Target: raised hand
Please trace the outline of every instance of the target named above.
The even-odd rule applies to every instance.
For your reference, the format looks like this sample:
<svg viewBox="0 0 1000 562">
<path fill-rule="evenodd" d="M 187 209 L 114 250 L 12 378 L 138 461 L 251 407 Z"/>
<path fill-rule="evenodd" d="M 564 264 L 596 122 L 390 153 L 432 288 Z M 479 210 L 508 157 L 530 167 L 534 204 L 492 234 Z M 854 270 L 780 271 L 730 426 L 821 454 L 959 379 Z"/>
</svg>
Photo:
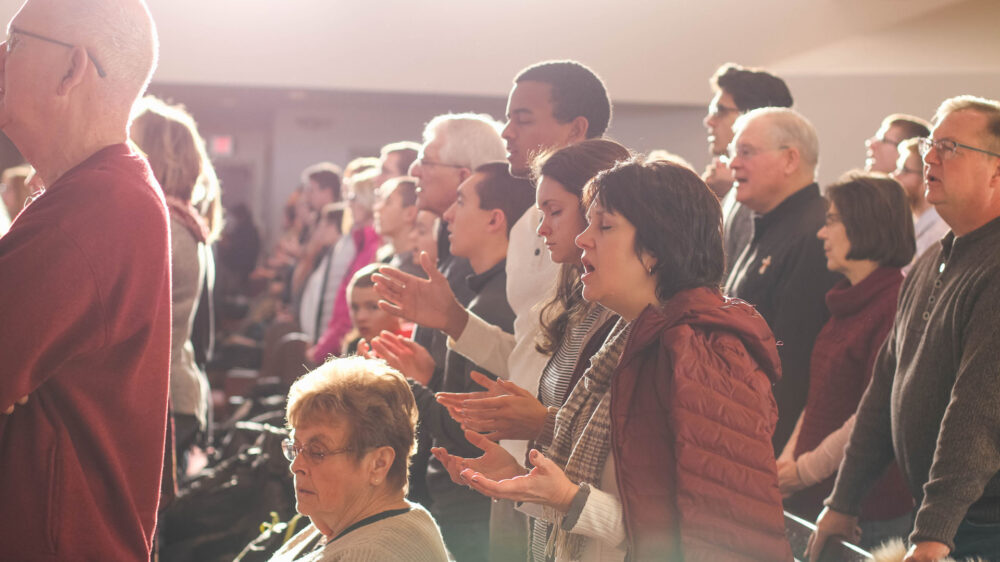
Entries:
<svg viewBox="0 0 1000 562">
<path fill-rule="evenodd" d="M 396 369 L 405 376 L 425 385 L 429 383 L 433 375 L 435 364 L 434 360 L 425 348 L 412 340 L 401 337 L 391 332 L 383 330 L 378 336 L 372 339 L 369 353 L 373 352 L 376 356 L 385 360 L 388 365 Z"/>
<path fill-rule="evenodd" d="M 446 278 L 437 269 L 426 252 L 421 252 L 419 258 L 421 266 L 429 278 L 423 279 L 388 266 L 379 267 L 379 272 L 373 275 L 374 286 L 380 297 L 379 306 L 382 310 L 429 328 L 441 330 L 453 338 L 460 336 L 468 319 L 468 313 L 457 300 Z"/>
<path fill-rule="evenodd" d="M 461 476 L 469 486 L 483 494 L 494 498 L 535 503 L 551 507 L 562 513 L 567 512 L 574 496 L 579 491 L 579 486 L 568 479 L 562 469 L 534 448 L 528 455 L 534 467 L 531 471 L 524 475 L 501 480 L 494 479 L 470 467 L 463 470 Z"/>
<path fill-rule="evenodd" d="M 537 438 L 541 432 L 549 411 L 532 393 L 512 382 L 501 379 L 493 380 L 479 372 L 473 371 L 470 375 L 473 381 L 487 389 L 483 392 L 467 393 L 438 393 L 437 400 L 448 409 L 450 415 L 466 429 L 484 433 L 487 438 L 497 441 L 503 439 L 531 440 Z"/>
<path fill-rule="evenodd" d="M 479 385 L 487 389 L 483 391 L 463 393 L 439 392 L 436 394 L 436 398 L 439 403 L 447 408 L 452 418 L 459 423 L 463 423 L 464 415 L 462 411 L 463 404 L 466 400 L 488 398 L 488 397 L 501 396 L 507 394 L 501 385 L 496 381 L 488 377 L 477 371 L 470 371 L 470 378 Z"/>
<path fill-rule="evenodd" d="M 356 351 L 357 355 L 370 359 L 377 359 L 379 358 L 375 352 L 371 348 L 371 346 L 368 341 L 362 338 L 358 343 Z"/>
<path fill-rule="evenodd" d="M 452 455 L 443 448 L 439 447 L 432 448 L 431 451 L 444 466 L 454 482 L 460 485 L 469 485 L 461 475 L 464 470 L 470 469 L 478 473 L 485 474 L 495 479 L 502 480 L 524 474 L 527 470 L 520 465 L 514 457 L 501 447 L 478 433 L 466 431 L 465 436 L 470 443 L 485 452 L 482 456 L 475 458 L 465 458 Z"/>
</svg>

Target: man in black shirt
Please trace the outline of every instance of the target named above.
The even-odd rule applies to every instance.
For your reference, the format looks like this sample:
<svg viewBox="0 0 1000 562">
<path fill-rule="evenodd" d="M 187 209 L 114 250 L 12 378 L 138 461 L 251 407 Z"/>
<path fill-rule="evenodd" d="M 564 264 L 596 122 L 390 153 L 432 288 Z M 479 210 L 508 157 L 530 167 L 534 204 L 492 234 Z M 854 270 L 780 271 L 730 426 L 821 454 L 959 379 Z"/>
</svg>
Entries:
<svg viewBox="0 0 1000 562">
<path fill-rule="evenodd" d="M 778 349 L 782 364 L 782 377 L 774 389 L 780 417 L 772 440 L 779 454 L 788 440 L 804 406 L 808 390 L 810 358 L 815 337 L 828 318 L 824 295 L 841 276 L 828 271 L 822 243 L 815 235 L 824 222 L 826 205 L 815 182 L 815 171 L 818 161 L 818 140 L 813 126 L 796 111 L 785 108 L 762 108 L 747 113 L 736 120 L 734 127 L 735 137 L 729 148 L 729 164 L 734 176 L 737 200 L 753 211 L 754 229 L 750 242 L 743 250 L 729 273 L 725 287 L 727 295 L 752 303 L 769 324 L 779 344 Z"/>
</svg>

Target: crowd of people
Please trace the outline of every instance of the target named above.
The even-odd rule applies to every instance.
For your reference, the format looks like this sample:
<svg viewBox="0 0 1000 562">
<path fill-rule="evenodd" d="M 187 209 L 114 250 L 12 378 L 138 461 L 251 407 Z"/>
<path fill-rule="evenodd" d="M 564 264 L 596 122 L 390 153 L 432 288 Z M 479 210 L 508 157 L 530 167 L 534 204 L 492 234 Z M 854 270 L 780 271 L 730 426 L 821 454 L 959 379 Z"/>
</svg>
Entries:
<svg viewBox="0 0 1000 562">
<path fill-rule="evenodd" d="M 1000 386 L 996 342 L 1000 340 L 1000 101 L 961 95 L 943 101 L 933 118 L 889 114 L 866 143 L 868 159 L 831 185 L 817 185 L 820 139 L 782 79 L 764 70 L 725 64 L 710 77 L 706 128 L 712 161 L 701 174 L 666 150 L 643 156 L 605 136 L 612 119 L 611 98 L 602 79 L 578 61 L 545 61 L 515 75 L 503 123 L 474 112 L 429 116 L 419 142 L 388 140 L 378 156 L 309 166 L 286 204 L 284 229 L 260 261 L 239 259 L 240 280 L 223 283 L 250 297 L 242 322 L 217 323 L 214 251 L 232 256 L 249 226 L 247 209 L 222 214 L 221 187 L 194 119 L 183 108 L 143 95 L 158 57 L 155 24 L 142 0 L 28 0 L 11 22 L 0 55 L 0 126 L 28 163 L 4 172 L 0 254 L 0 354 L 5 360 L 0 395 L 1 557 L 20 560 L 148 560 L 154 554 L 157 511 L 191 470 L 192 453 L 211 439 L 213 399 L 206 366 L 226 364 L 225 351 L 282 335 L 302 343 L 285 363 L 303 367 L 288 390 L 285 456 L 290 463 L 297 508 L 311 523 L 275 551 L 272 560 L 761 560 L 792 560 L 783 511 L 817 522 L 806 556 L 816 560 L 832 536 L 872 549 L 893 538 L 906 540 L 905 562 L 971 557 L 1000 561 Z"/>
</svg>

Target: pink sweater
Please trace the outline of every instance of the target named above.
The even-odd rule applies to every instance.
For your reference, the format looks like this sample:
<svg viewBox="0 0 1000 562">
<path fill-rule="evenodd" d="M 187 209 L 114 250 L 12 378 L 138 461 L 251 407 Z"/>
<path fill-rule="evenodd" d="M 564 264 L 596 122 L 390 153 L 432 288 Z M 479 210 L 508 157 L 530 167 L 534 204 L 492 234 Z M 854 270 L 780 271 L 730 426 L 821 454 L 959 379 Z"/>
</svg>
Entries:
<svg viewBox="0 0 1000 562">
<path fill-rule="evenodd" d="M 375 232 L 373 225 L 369 224 L 354 229 L 350 234 L 354 241 L 356 249 L 355 258 L 348 269 L 338 290 L 330 321 L 315 347 L 314 355 L 310 359 L 317 363 L 324 361 L 330 355 L 340 355 L 343 349 L 343 340 L 352 327 L 347 296 L 347 288 L 354 274 L 364 266 L 374 262 L 377 249 L 381 244 L 381 239 Z"/>
</svg>

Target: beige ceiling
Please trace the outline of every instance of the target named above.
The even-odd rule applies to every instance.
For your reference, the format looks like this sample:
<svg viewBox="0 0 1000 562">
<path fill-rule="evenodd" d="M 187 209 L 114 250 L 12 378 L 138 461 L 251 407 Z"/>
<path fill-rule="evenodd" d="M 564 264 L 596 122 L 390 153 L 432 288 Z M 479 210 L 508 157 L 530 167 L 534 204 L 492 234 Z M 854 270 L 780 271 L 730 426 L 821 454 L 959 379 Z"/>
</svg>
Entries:
<svg viewBox="0 0 1000 562">
<path fill-rule="evenodd" d="M 161 62 L 155 78 L 160 82 L 285 87 L 308 89 L 413 92 L 495 96 L 506 91 L 517 69 L 545 58 L 574 58 L 591 66 L 605 78 L 616 101 L 665 104 L 704 104 L 707 76 L 721 63 L 732 60 L 749 65 L 766 66 L 788 76 L 801 75 L 886 73 L 939 75 L 954 71 L 1000 74 L 1000 34 L 994 28 L 1000 17 L 1000 0 L 619 0 L 349 0 L 148 0 L 161 34 Z M 0 17 L 9 20 L 20 2 L 0 0 Z"/>
</svg>

